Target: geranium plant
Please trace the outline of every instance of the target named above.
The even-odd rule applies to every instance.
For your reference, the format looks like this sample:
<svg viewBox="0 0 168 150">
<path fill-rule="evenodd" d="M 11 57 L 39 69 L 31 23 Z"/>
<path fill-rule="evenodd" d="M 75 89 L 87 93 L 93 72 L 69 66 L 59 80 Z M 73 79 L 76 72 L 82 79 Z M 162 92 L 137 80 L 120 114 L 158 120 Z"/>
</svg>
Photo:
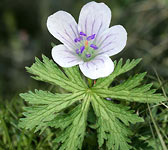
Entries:
<svg viewBox="0 0 168 150">
<path fill-rule="evenodd" d="M 59 11 L 48 17 L 47 24 L 48 30 L 52 35 L 64 44 L 54 46 L 52 50 L 52 56 L 55 62 L 43 55 L 43 61 L 40 61 L 37 57 L 35 63 L 30 67 L 26 67 L 27 71 L 32 74 L 35 80 L 43 81 L 58 86 L 63 89 L 61 93 L 53 93 L 49 91 L 36 90 L 32 93 L 31 91 L 19 95 L 31 105 L 25 108 L 24 116 L 26 117 L 20 120 L 20 126 L 27 129 L 43 132 L 48 127 L 59 129 L 54 140 L 58 146 L 54 149 L 65 150 L 75 150 L 82 149 L 82 145 L 86 132 L 86 128 L 91 128 L 97 132 L 97 139 L 99 148 L 104 147 L 109 150 L 127 150 L 131 149 L 131 142 L 129 138 L 131 131 L 129 125 L 144 121 L 138 115 L 134 113 L 126 103 L 119 103 L 123 101 L 145 103 L 157 103 L 164 101 L 164 97 L 160 94 L 155 93 L 156 89 L 151 89 L 152 84 L 148 84 L 142 85 L 141 83 L 146 73 L 140 73 L 130 77 L 120 84 L 111 86 L 112 84 L 118 76 L 127 72 L 135 67 L 142 59 L 131 60 L 127 60 L 124 65 L 122 59 L 113 62 L 110 57 L 120 52 L 125 47 L 127 39 L 127 31 L 120 25 L 109 27 L 111 19 L 111 12 L 107 5 L 103 3 L 90 2 L 83 7 L 80 13 L 78 25 L 73 17 L 68 13 L 63 11 Z M 96 117 L 95 122 L 90 123 L 88 120 L 88 116 L 92 109 Z M 118 99 L 118 103 L 114 102 Z"/>
</svg>

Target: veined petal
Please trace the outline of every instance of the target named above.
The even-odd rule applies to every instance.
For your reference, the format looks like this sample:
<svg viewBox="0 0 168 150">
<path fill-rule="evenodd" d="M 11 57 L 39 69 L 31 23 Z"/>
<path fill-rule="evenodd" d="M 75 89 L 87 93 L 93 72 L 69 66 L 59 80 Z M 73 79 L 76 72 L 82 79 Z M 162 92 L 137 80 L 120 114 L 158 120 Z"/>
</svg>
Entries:
<svg viewBox="0 0 168 150">
<path fill-rule="evenodd" d="M 111 11 L 108 6 L 103 3 L 91 2 L 90 2 L 83 6 L 83 8 L 81 10 L 79 18 L 78 29 L 78 30 L 83 32 L 89 36 L 95 34 L 96 34 L 96 36 L 109 27 L 111 19 Z"/>
<path fill-rule="evenodd" d="M 79 35 L 77 27 L 77 24 L 75 20 L 72 15 L 64 11 L 59 11 L 48 17 L 47 21 L 47 25 L 48 29 L 51 34 L 65 45 L 70 49 L 75 50 L 73 49 L 77 47 L 76 46 L 74 42 L 74 39 L 78 37 Z"/>
<path fill-rule="evenodd" d="M 58 45 L 54 47 L 53 46 L 52 53 L 52 57 L 56 63 L 57 63 L 62 67 L 70 67 L 74 66 L 83 62 L 83 61 L 80 57 L 76 56 L 78 55 L 69 50 L 68 49 L 67 47 L 61 44 L 59 45 Z"/>
<path fill-rule="evenodd" d="M 113 61 L 108 57 L 110 56 L 104 55 L 99 55 L 97 56 L 92 60 L 88 62 L 85 62 L 79 65 L 82 72 L 85 76 L 91 79 L 96 79 L 101 77 L 105 77 L 109 75 L 113 72 L 114 68 L 114 64 Z"/>
<path fill-rule="evenodd" d="M 120 25 L 115 25 L 117 26 L 113 26 L 105 31 L 100 35 L 96 41 L 97 46 L 99 47 L 98 54 L 108 54 L 106 55 L 111 56 L 116 54 L 123 50 L 124 46 L 125 47 L 127 39 L 127 33 L 124 27 Z"/>
</svg>

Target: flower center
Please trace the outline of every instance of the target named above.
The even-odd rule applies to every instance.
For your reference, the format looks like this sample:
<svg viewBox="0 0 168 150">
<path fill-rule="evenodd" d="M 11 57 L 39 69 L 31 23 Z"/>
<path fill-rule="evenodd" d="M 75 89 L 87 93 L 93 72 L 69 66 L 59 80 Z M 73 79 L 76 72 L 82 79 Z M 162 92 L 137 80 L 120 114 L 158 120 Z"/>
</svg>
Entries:
<svg viewBox="0 0 168 150">
<path fill-rule="evenodd" d="M 88 61 L 95 57 L 96 53 L 96 51 L 98 48 L 94 43 L 94 41 L 96 34 L 95 34 L 88 36 L 84 33 L 82 32 L 80 32 L 80 36 L 74 39 L 74 41 L 78 46 L 79 48 L 76 49 L 76 54 L 78 54 L 84 61 Z"/>
</svg>

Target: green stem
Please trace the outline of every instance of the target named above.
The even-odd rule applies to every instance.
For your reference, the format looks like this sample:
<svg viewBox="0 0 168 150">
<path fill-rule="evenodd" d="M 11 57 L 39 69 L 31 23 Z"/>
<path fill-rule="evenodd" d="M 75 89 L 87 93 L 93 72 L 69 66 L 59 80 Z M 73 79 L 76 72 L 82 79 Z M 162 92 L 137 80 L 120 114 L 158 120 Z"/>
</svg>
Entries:
<svg viewBox="0 0 168 150">
<path fill-rule="evenodd" d="M 92 87 L 93 84 L 93 80 L 92 80 L 88 78 L 88 83 L 89 87 Z"/>
<path fill-rule="evenodd" d="M 163 149 L 164 150 L 168 150 L 162 136 L 157 125 L 153 116 L 151 110 L 149 106 L 149 104 L 147 104 L 150 116 L 154 126 L 157 134 L 158 134 L 158 137 L 160 141 L 161 145 Z"/>
<path fill-rule="evenodd" d="M 4 130 L 4 132 L 5 134 L 9 145 L 9 149 L 12 150 L 13 150 L 13 147 L 10 137 L 8 130 L 9 131 L 4 120 L 2 116 L 0 116 L 0 121 Z"/>
</svg>

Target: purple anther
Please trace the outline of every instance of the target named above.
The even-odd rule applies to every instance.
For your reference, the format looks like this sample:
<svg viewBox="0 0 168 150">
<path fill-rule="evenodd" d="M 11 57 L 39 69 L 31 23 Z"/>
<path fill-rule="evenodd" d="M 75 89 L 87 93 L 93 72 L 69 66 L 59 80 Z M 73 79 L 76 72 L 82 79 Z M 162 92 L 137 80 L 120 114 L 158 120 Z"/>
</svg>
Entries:
<svg viewBox="0 0 168 150">
<path fill-rule="evenodd" d="M 87 39 L 88 41 L 94 39 L 96 34 L 94 34 L 92 35 L 87 37 Z"/>
<path fill-rule="evenodd" d="M 76 54 L 79 54 L 80 52 L 80 50 L 78 49 L 76 49 Z"/>
<path fill-rule="evenodd" d="M 76 43 L 81 41 L 82 40 L 80 36 L 79 38 L 75 38 L 74 41 Z"/>
<path fill-rule="evenodd" d="M 111 101 L 113 99 L 109 98 L 106 98 L 106 100 Z"/>
<path fill-rule="evenodd" d="M 81 46 L 80 49 L 81 50 L 80 53 L 82 54 L 85 48 L 85 46 Z"/>
<path fill-rule="evenodd" d="M 83 40 L 83 37 L 81 36 L 79 37 L 80 41 Z"/>
<path fill-rule="evenodd" d="M 86 36 L 86 34 L 82 32 L 80 32 L 80 35 L 85 36 Z"/>
<path fill-rule="evenodd" d="M 96 45 L 92 44 L 89 46 L 95 50 L 99 49 L 98 48 Z"/>
<path fill-rule="evenodd" d="M 89 58 L 91 57 L 91 54 L 86 54 L 86 57 Z"/>
<path fill-rule="evenodd" d="M 75 43 L 79 42 L 79 38 L 75 38 L 74 41 Z"/>
</svg>

